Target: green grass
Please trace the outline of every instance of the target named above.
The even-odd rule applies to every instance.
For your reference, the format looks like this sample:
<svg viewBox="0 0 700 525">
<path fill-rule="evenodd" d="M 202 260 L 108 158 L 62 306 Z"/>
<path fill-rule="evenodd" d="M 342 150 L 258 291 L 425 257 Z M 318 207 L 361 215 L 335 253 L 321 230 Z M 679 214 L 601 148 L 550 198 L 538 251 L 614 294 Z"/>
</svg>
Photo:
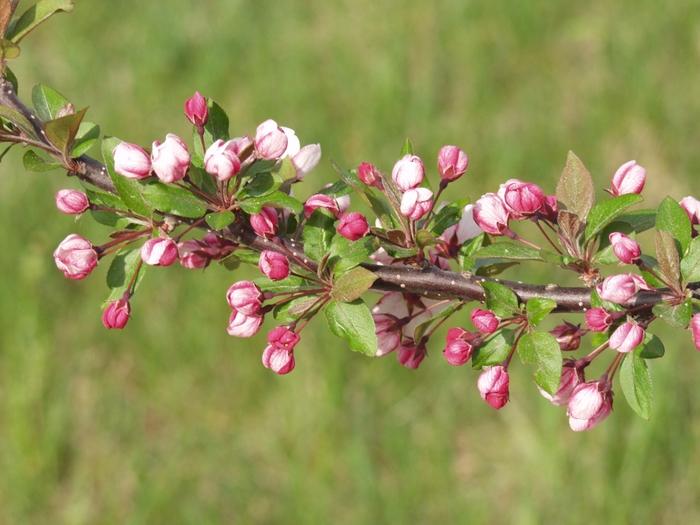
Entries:
<svg viewBox="0 0 700 525">
<path fill-rule="evenodd" d="M 652 365 L 657 400 L 651 421 L 637 419 L 619 394 L 614 415 L 595 431 L 582 435 L 569 432 L 564 414 L 539 396 L 526 369 L 518 365 L 512 379 L 512 404 L 496 414 L 478 398 L 473 371 L 446 366 L 437 345 L 417 373 L 400 368 L 393 357 L 375 361 L 347 351 L 320 322 L 309 326 L 297 353 L 297 368 L 291 376 L 277 378 L 259 364 L 263 340 L 239 341 L 225 335 L 227 308 L 222 294 L 235 277 L 217 265 L 203 274 L 176 269 L 150 272 L 135 301 L 135 315 L 125 333 L 105 333 L 99 321 L 105 268 L 85 282 L 66 282 L 54 268 L 50 253 L 61 238 L 75 230 L 100 240 L 108 231 L 57 214 L 52 208 L 53 191 L 68 183 L 57 174 L 25 174 L 15 152 L 0 168 L 0 219 L 3 223 L 0 301 L 0 522 L 9 524 L 396 523 L 699 523 L 700 399 L 696 387 L 700 361 L 687 335 L 665 330 L 668 356 Z M 697 95 L 699 3 L 681 0 L 660 5 L 651 1 L 550 2 L 454 1 L 419 2 L 246 0 L 78 2 L 74 14 L 57 17 L 27 40 L 15 68 L 25 98 L 34 82 L 43 82 L 66 94 L 109 134 L 146 143 L 169 132 L 189 133 L 180 106 L 198 88 L 228 109 L 233 131 L 248 132 L 268 116 L 295 128 L 305 142 L 322 142 L 325 160 L 301 191 L 309 192 L 333 177 L 330 160 L 349 166 L 368 159 L 388 170 L 407 134 L 431 167 L 440 144 L 457 143 L 471 154 L 470 175 L 452 189 L 452 196 L 477 196 L 513 176 L 553 187 L 569 148 L 586 161 L 602 191 L 616 166 L 633 157 L 648 168 L 647 204 L 656 205 L 666 193 L 679 197 L 698 190 L 700 99 Z M 551 280 L 543 271 L 523 269 L 517 277 Z"/>
</svg>

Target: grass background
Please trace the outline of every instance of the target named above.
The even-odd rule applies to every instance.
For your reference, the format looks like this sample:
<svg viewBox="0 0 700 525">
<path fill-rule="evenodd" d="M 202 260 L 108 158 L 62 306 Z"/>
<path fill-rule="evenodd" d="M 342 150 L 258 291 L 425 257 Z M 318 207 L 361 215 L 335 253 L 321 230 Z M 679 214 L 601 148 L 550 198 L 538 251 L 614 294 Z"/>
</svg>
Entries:
<svg viewBox="0 0 700 525">
<path fill-rule="evenodd" d="M 105 267 L 83 283 L 65 281 L 54 268 L 50 252 L 72 230 L 102 240 L 108 231 L 55 213 L 52 203 L 54 191 L 68 183 L 56 174 L 25 174 L 15 152 L 0 167 L 0 219 L 3 223 L 0 300 L 0 522 L 9 524 L 294 523 L 700 523 L 700 425 L 697 380 L 700 363 L 687 335 L 664 330 L 668 356 L 652 365 L 657 397 L 651 422 L 637 419 L 619 394 L 614 415 L 593 433 L 575 434 L 568 431 L 565 415 L 538 395 L 527 370 L 517 366 L 512 379 L 512 403 L 497 414 L 477 397 L 474 371 L 446 366 L 436 347 L 417 373 L 400 368 L 393 357 L 372 361 L 347 351 L 319 322 L 308 329 L 297 353 L 297 370 L 289 377 L 277 378 L 259 365 L 263 338 L 241 342 L 225 335 L 227 308 L 222 294 L 235 277 L 216 265 L 202 274 L 174 268 L 149 274 L 135 301 L 135 315 L 125 333 L 105 333 L 99 321 Z M 347 166 L 369 159 L 388 170 L 407 135 L 432 167 L 440 144 L 457 143 L 471 154 L 470 174 L 452 189 L 454 195 L 478 195 L 510 177 L 526 178 L 552 189 L 569 148 L 588 164 L 601 191 L 617 166 L 633 157 L 648 168 L 647 204 L 656 205 L 666 193 L 679 197 L 698 190 L 700 99 L 697 95 L 700 52 L 700 3 L 680 0 L 663 4 L 649 0 L 572 2 L 307 0 L 79 1 L 73 14 L 56 17 L 27 41 L 14 68 L 26 98 L 36 81 L 56 87 L 109 133 L 145 144 L 167 132 L 189 133 L 180 106 L 195 88 L 216 99 L 230 112 L 232 131 L 249 132 L 268 116 L 295 128 L 305 142 L 322 142 L 325 160 L 304 186 L 309 192 L 333 177 L 330 159 Z M 554 278 L 539 267 L 517 274 L 546 281 Z"/>
</svg>

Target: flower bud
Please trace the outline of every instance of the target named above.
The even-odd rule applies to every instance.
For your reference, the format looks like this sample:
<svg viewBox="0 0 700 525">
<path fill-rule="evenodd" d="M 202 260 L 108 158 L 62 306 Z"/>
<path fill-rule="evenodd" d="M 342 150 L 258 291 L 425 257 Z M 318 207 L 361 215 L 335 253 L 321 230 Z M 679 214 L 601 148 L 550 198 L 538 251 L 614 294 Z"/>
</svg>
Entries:
<svg viewBox="0 0 700 525">
<path fill-rule="evenodd" d="M 340 220 L 337 226 L 338 233 L 344 237 L 352 241 L 355 241 L 365 236 L 369 233 L 369 226 L 367 220 L 361 213 L 356 212 L 352 212 L 341 216 Z"/>
<path fill-rule="evenodd" d="M 399 345 L 401 338 L 401 330 L 397 317 L 393 315 L 389 314 L 374 313 L 373 317 L 375 325 L 375 332 L 377 337 L 378 345 L 376 356 L 381 357 L 395 350 Z"/>
<path fill-rule="evenodd" d="M 464 207 L 460 221 L 456 224 L 457 227 L 455 232 L 456 238 L 456 243 L 461 246 L 463 243 L 476 237 L 482 233 L 481 229 L 475 221 L 473 214 L 474 204 L 469 204 Z"/>
<path fill-rule="evenodd" d="M 692 317 L 690 325 L 692 335 L 694 344 L 697 350 L 700 350 L 700 313 L 697 313 Z"/>
<path fill-rule="evenodd" d="M 618 259 L 623 263 L 628 264 L 632 264 L 640 258 L 641 254 L 641 249 L 638 243 L 623 233 L 614 232 L 609 235 L 609 239 L 612 246 L 613 251 Z"/>
<path fill-rule="evenodd" d="M 645 331 L 638 323 L 631 321 L 627 321 L 618 327 L 612 334 L 609 341 L 610 348 L 614 349 L 621 353 L 628 353 L 632 351 L 641 344 L 645 336 Z"/>
<path fill-rule="evenodd" d="M 565 322 L 557 326 L 549 332 L 556 338 L 562 351 L 573 351 L 578 349 L 580 345 L 582 334 L 579 326 L 568 322 Z"/>
<path fill-rule="evenodd" d="M 288 139 L 283 129 L 279 127 L 274 120 L 268 119 L 262 123 L 257 127 L 255 139 L 255 149 L 258 156 L 263 159 L 268 160 L 274 160 L 278 159 L 284 154 L 287 149 L 288 143 Z"/>
<path fill-rule="evenodd" d="M 685 196 L 679 203 L 682 208 L 683 208 L 690 219 L 692 224 L 695 225 L 700 224 L 700 201 L 691 196 Z"/>
<path fill-rule="evenodd" d="M 339 207 L 336 199 L 328 195 L 322 194 L 315 194 L 308 198 L 304 205 L 304 213 L 307 220 L 317 208 L 324 208 L 337 217 L 339 213 Z"/>
<path fill-rule="evenodd" d="M 206 98 L 198 91 L 196 91 L 193 96 L 186 100 L 184 106 L 184 112 L 186 117 L 192 124 L 201 129 L 206 123 L 208 119 L 208 107 Z"/>
<path fill-rule="evenodd" d="M 618 196 L 628 194 L 637 194 L 641 193 L 644 187 L 646 178 L 646 170 L 632 159 L 619 167 L 613 176 L 610 190 L 613 196 Z"/>
<path fill-rule="evenodd" d="M 511 179 L 501 186 L 498 193 L 499 196 L 511 212 L 511 217 L 515 219 L 521 219 L 529 217 L 538 213 L 545 206 L 546 200 L 546 196 L 540 187 L 532 183 L 523 182 L 516 179 Z"/>
<path fill-rule="evenodd" d="M 420 365 L 426 355 L 426 349 L 424 345 L 416 346 L 412 339 L 406 339 L 399 346 L 397 354 L 397 361 L 403 366 L 410 369 L 417 369 Z"/>
<path fill-rule="evenodd" d="M 102 322 L 105 328 L 110 329 L 123 329 L 127 324 L 130 317 L 130 305 L 128 300 L 123 298 L 116 301 L 111 302 L 103 312 L 102 318 Z"/>
<path fill-rule="evenodd" d="M 303 179 L 305 175 L 312 171 L 318 164 L 321 158 L 321 148 L 319 144 L 312 144 L 304 146 L 291 159 L 292 163 L 296 169 L 297 177 L 298 180 Z"/>
<path fill-rule="evenodd" d="M 508 224 L 510 217 L 510 213 L 499 196 L 493 193 L 487 193 L 480 198 L 475 204 L 473 210 L 473 218 L 477 225 L 485 232 L 494 235 L 502 235 L 508 228 Z"/>
<path fill-rule="evenodd" d="M 495 409 L 499 409 L 506 405 L 509 399 L 509 376 L 505 367 L 499 365 L 486 368 L 483 370 L 478 379 L 477 386 L 481 396 L 489 405 Z"/>
<path fill-rule="evenodd" d="M 275 345 L 267 345 L 263 352 L 262 361 L 264 366 L 279 375 L 284 375 L 289 373 L 295 368 L 295 360 L 293 350 L 288 350 L 283 347 Z"/>
<path fill-rule="evenodd" d="M 410 189 L 403 194 L 400 206 L 401 214 L 414 221 L 419 219 L 426 215 L 432 208 L 433 204 L 432 198 L 433 194 L 429 189 L 420 187 L 422 188 Z"/>
<path fill-rule="evenodd" d="M 271 280 L 276 281 L 284 279 L 290 274 L 289 262 L 286 256 L 277 252 L 269 250 L 265 250 L 260 254 L 259 263 L 259 268 L 262 273 Z"/>
<path fill-rule="evenodd" d="M 567 412 L 570 428 L 574 431 L 582 431 L 591 429 L 607 417 L 612 408 L 612 397 L 609 386 L 606 382 L 600 381 L 581 383 L 574 388 L 567 406 Z"/>
<path fill-rule="evenodd" d="M 247 315 L 259 315 L 262 305 L 263 294 L 256 284 L 250 281 L 244 280 L 235 283 L 228 288 L 227 295 L 227 301 L 230 307 Z"/>
<path fill-rule="evenodd" d="M 192 240 L 188 240 L 182 242 L 177 245 L 180 265 L 187 269 L 199 269 L 206 268 L 209 264 L 210 260 L 204 251 L 202 246 L 198 241 Z"/>
<path fill-rule="evenodd" d="M 151 172 L 151 158 L 144 149 L 137 145 L 125 142 L 122 142 L 113 149 L 114 168 L 115 172 L 125 177 L 135 179 L 142 179 L 150 176 Z"/>
<path fill-rule="evenodd" d="M 77 215 L 82 213 L 88 209 L 90 205 L 87 195 L 80 191 L 69 189 L 61 189 L 56 193 L 55 200 L 56 206 L 58 210 L 65 214 L 72 215 Z"/>
<path fill-rule="evenodd" d="M 455 145 L 446 145 L 441 148 L 438 154 L 438 169 L 441 179 L 448 182 L 453 181 L 459 178 L 466 172 L 468 165 L 468 157 L 466 153 Z"/>
<path fill-rule="evenodd" d="M 287 146 L 280 158 L 285 158 L 289 157 L 291 159 L 298 153 L 300 152 L 300 142 L 294 130 L 288 127 L 280 126 L 285 135 L 287 139 Z"/>
<path fill-rule="evenodd" d="M 223 259 L 232 253 L 236 246 L 232 241 L 221 237 L 212 232 L 209 232 L 198 242 L 202 248 L 203 254 L 212 259 Z"/>
<path fill-rule="evenodd" d="M 234 309 L 230 315 L 229 322 L 227 329 L 227 333 L 232 336 L 237 337 L 246 338 L 254 336 L 259 330 L 263 321 L 263 315 L 247 315 Z"/>
<path fill-rule="evenodd" d="M 347 211 L 350 206 L 351 202 L 350 195 L 341 195 L 335 197 L 340 213 L 343 214 Z"/>
<path fill-rule="evenodd" d="M 381 180 L 381 176 L 379 172 L 376 167 L 372 164 L 367 162 L 363 162 L 358 166 L 357 171 L 357 175 L 361 182 L 369 186 L 373 186 L 381 190 L 383 187 Z"/>
<path fill-rule="evenodd" d="M 268 238 L 276 235 L 278 230 L 278 218 L 277 209 L 270 207 L 263 207 L 259 213 L 251 214 L 250 219 L 250 224 L 256 234 L 259 236 Z"/>
<path fill-rule="evenodd" d="M 448 363 L 453 366 L 462 366 L 472 357 L 473 347 L 472 343 L 476 338 L 475 334 L 464 330 L 460 328 L 449 328 L 446 338 L 446 346 L 443 352 L 443 356 Z"/>
<path fill-rule="evenodd" d="M 587 310 L 585 314 L 586 324 L 589 329 L 596 332 L 601 332 L 606 331 L 611 324 L 612 324 L 613 318 L 605 309 L 598 307 Z"/>
<path fill-rule="evenodd" d="M 204 159 L 205 171 L 216 178 L 220 182 L 224 182 L 230 179 L 240 171 L 241 167 L 241 163 L 239 158 L 236 153 L 237 147 L 233 141 L 224 142 L 220 139 L 214 142 L 206 151 Z"/>
<path fill-rule="evenodd" d="M 90 241 L 76 234 L 71 234 L 64 239 L 59 245 L 53 254 L 56 266 L 64 273 L 65 277 L 75 280 L 80 280 L 88 276 L 96 266 L 98 261 L 98 255 Z"/>
<path fill-rule="evenodd" d="M 397 187 L 402 191 L 406 191 L 415 188 L 420 185 L 424 177 L 424 166 L 422 161 L 418 156 L 407 154 L 395 163 L 392 172 L 392 178 Z"/>
<path fill-rule="evenodd" d="M 538 388 L 542 396 L 549 400 L 553 405 L 559 406 L 567 404 L 572 396 L 574 390 L 583 380 L 583 375 L 582 371 L 576 368 L 574 360 L 566 359 L 563 363 L 559 387 L 553 396 L 539 387 Z"/>
<path fill-rule="evenodd" d="M 300 336 L 292 330 L 285 326 L 278 326 L 269 332 L 267 337 L 268 343 L 285 348 L 285 349 L 292 350 L 300 340 Z"/>
<path fill-rule="evenodd" d="M 475 328 L 482 334 L 490 334 L 496 331 L 499 325 L 499 321 L 495 314 L 491 311 L 477 308 L 471 312 L 471 320 Z"/>
<path fill-rule="evenodd" d="M 144 263 L 154 266 L 160 266 L 167 267 L 174 263 L 178 256 L 178 248 L 176 243 L 172 239 L 159 237 L 147 240 L 142 247 L 141 252 L 141 257 Z"/>
<path fill-rule="evenodd" d="M 620 274 L 605 278 L 603 282 L 596 287 L 597 292 L 602 299 L 608 301 L 618 304 L 624 304 L 637 294 L 641 289 L 648 290 L 648 286 L 641 276 L 634 274 Z"/>
<path fill-rule="evenodd" d="M 164 142 L 154 141 L 152 147 L 151 158 L 151 162 L 153 170 L 161 181 L 165 183 L 173 183 L 185 177 L 190 164 L 190 156 L 186 145 L 176 134 L 167 134 Z"/>
</svg>

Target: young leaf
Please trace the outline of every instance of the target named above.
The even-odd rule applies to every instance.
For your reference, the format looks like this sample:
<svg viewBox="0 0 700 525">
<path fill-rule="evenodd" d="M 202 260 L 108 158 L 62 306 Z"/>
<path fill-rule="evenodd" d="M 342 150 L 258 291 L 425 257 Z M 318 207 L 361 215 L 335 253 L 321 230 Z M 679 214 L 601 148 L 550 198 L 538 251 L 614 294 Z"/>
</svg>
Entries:
<svg viewBox="0 0 700 525">
<path fill-rule="evenodd" d="M 660 319 L 675 327 L 685 329 L 688 327 L 692 314 L 692 303 L 688 300 L 676 305 L 670 305 L 667 303 L 659 303 L 652 308 L 652 312 Z"/>
<path fill-rule="evenodd" d="M 462 216 L 464 207 L 466 204 L 465 199 L 448 204 L 439 209 L 430 222 L 430 230 L 434 233 L 438 235 L 442 234 L 448 228 L 459 222 Z"/>
<path fill-rule="evenodd" d="M 337 301 L 346 302 L 351 302 L 362 296 L 372 285 L 376 281 L 377 277 L 374 273 L 361 267 L 355 267 L 355 268 L 341 275 L 334 281 L 332 289 L 330 293 L 331 297 Z"/>
<path fill-rule="evenodd" d="M 224 110 L 213 100 L 208 100 L 208 117 L 207 122 L 205 125 L 205 136 L 211 143 L 219 139 L 228 140 L 229 136 L 229 120 Z"/>
<path fill-rule="evenodd" d="M 479 369 L 485 366 L 491 366 L 499 364 L 506 359 L 512 347 L 513 341 L 513 332 L 502 330 L 495 333 L 482 345 L 474 350 L 472 357 L 472 368 Z"/>
<path fill-rule="evenodd" d="M 110 293 L 106 301 L 108 302 L 120 299 L 127 289 L 136 269 L 139 268 L 141 261 L 140 248 L 122 251 L 115 256 L 111 263 L 106 276 L 107 285 L 110 289 Z M 135 289 L 139 285 L 145 273 L 145 265 L 141 265 L 138 277 L 135 283 Z"/>
<path fill-rule="evenodd" d="M 308 257 L 317 262 L 324 258 L 330 251 L 332 239 L 335 235 L 334 218 L 329 215 L 321 209 L 317 209 L 313 213 L 304 226 L 302 236 L 304 243 L 304 251 Z"/>
<path fill-rule="evenodd" d="M 658 209 L 656 219 L 656 226 L 657 230 L 666 231 L 680 244 L 678 252 L 683 256 L 692 238 L 692 226 L 687 214 L 679 204 L 670 197 L 666 197 L 661 203 Z"/>
<path fill-rule="evenodd" d="M 369 236 L 364 237 L 356 241 L 351 241 L 340 235 L 335 235 L 332 240 L 330 250 L 330 257 L 328 263 L 334 274 L 339 275 L 355 267 L 364 262 L 368 261 L 370 255 L 376 251 L 378 243 L 375 237 Z"/>
<path fill-rule="evenodd" d="M 273 191 L 272 193 L 258 197 L 254 197 L 243 200 L 239 202 L 241 209 L 247 213 L 259 213 L 264 206 L 271 206 L 277 208 L 285 208 L 299 214 L 303 209 L 303 204 L 295 198 L 287 194 L 280 191 Z"/>
<path fill-rule="evenodd" d="M 374 321 L 368 307 L 360 298 L 350 303 L 334 301 L 329 302 L 325 308 L 325 313 L 331 332 L 347 341 L 351 349 L 369 356 L 375 356 L 377 352 L 377 342 Z"/>
<path fill-rule="evenodd" d="M 557 199 L 565 204 L 568 210 L 575 213 L 581 220 L 585 220 L 594 202 L 594 186 L 590 174 L 582 162 L 573 152 L 569 151 L 565 165 L 556 189 L 556 193 Z"/>
<path fill-rule="evenodd" d="M 646 332 L 644 340 L 639 351 L 640 358 L 649 359 L 653 359 L 663 357 L 665 353 L 665 348 L 661 340 L 655 335 Z"/>
<path fill-rule="evenodd" d="M 214 230 L 221 230 L 225 228 L 231 224 L 235 220 L 235 216 L 232 212 L 228 211 L 222 211 L 215 213 L 211 213 L 206 216 L 206 221 L 209 226 Z"/>
<path fill-rule="evenodd" d="M 276 306 L 273 310 L 273 316 L 276 321 L 280 323 L 289 323 L 297 320 L 308 311 L 319 300 L 318 296 L 312 296 L 307 296 L 299 297 L 283 304 Z"/>
<path fill-rule="evenodd" d="M 0 118 L 10 122 L 29 136 L 33 138 L 37 138 L 36 132 L 30 121 L 21 113 L 11 108 L 0 105 Z"/>
<path fill-rule="evenodd" d="M 279 176 L 268 173 L 260 173 L 249 179 L 251 180 L 244 186 L 238 194 L 238 199 L 242 200 L 254 197 L 258 197 L 268 195 L 281 187 L 282 182 Z"/>
<path fill-rule="evenodd" d="M 80 125 L 87 111 L 87 107 L 80 111 L 49 121 L 45 123 L 45 130 L 48 140 L 57 148 L 62 151 L 65 156 L 69 158 Z"/>
<path fill-rule="evenodd" d="M 626 194 L 599 203 L 592 208 L 589 214 L 585 230 L 584 239 L 587 241 L 591 239 L 623 212 L 628 208 L 642 200 L 642 196 L 634 194 Z"/>
<path fill-rule="evenodd" d="M 457 258 L 461 271 L 474 271 L 476 268 L 476 257 L 473 255 L 478 252 L 482 247 L 486 239 L 485 234 L 481 234 L 465 243 L 460 247 Z"/>
<path fill-rule="evenodd" d="M 408 138 L 406 138 L 402 147 L 401 154 L 401 156 L 404 156 L 410 154 L 412 155 L 414 150 L 413 147 L 412 141 Z"/>
<path fill-rule="evenodd" d="M 295 292 L 309 290 L 315 290 L 319 288 L 319 286 L 311 281 L 295 276 L 290 276 L 282 280 L 273 281 L 265 277 L 260 277 L 252 280 L 263 292 L 278 293 Z M 248 262 L 241 257 L 239 258 L 244 262 Z M 235 254 L 240 256 L 238 249 Z M 257 265 L 257 260 L 253 264 Z"/>
<path fill-rule="evenodd" d="M 197 197 L 188 191 L 182 188 L 157 182 L 153 182 L 142 186 L 142 194 L 146 203 L 153 208 L 165 213 L 168 213 L 188 218 L 200 218 L 207 212 L 207 205 Z"/>
<path fill-rule="evenodd" d="M 28 150 L 23 157 L 23 165 L 26 170 L 34 172 L 44 172 L 54 170 L 62 167 L 59 163 L 45 159 L 32 150 Z"/>
<path fill-rule="evenodd" d="M 542 298 L 534 298 L 527 301 L 526 306 L 526 311 L 529 322 L 532 327 L 537 326 L 550 312 L 556 308 L 557 304 L 554 300 Z"/>
<path fill-rule="evenodd" d="M 11 22 L 7 30 L 5 37 L 13 42 L 18 43 L 35 28 L 54 14 L 60 11 L 69 12 L 74 9 L 74 0 L 39 0 L 36 4 L 32 6 L 19 17 Z"/>
<path fill-rule="evenodd" d="M 678 286 L 680 282 L 680 262 L 676 244 L 671 234 L 662 230 L 656 232 L 655 242 L 657 258 L 660 271 L 670 285 Z"/>
<path fill-rule="evenodd" d="M 484 288 L 486 300 L 486 307 L 492 311 L 498 316 L 503 318 L 508 317 L 518 312 L 519 308 L 518 299 L 514 292 L 505 286 L 494 282 L 482 282 L 481 285 Z"/>
<path fill-rule="evenodd" d="M 94 123 L 88 122 L 81 122 L 74 143 L 70 156 L 73 158 L 79 157 L 88 151 L 99 142 L 100 134 L 100 127 Z"/>
<path fill-rule="evenodd" d="M 520 244 L 515 243 L 511 241 L 502 241 L 483 247 L 474 254 L 474 258 L 486 258 L 516 260 L 522 260 L 543 261 L 539 250 Z"/>
<path fill-rule="evenodd" d="M 52 88 L 41 84 L 36 84 L 32 90 L 32 102 L 39 118 L 43 121 L 48 121 L 56 119 L 60 110 L 69 105 L 69 101 L 61 94 Z"/>
<path fill-rule="evenodd" d="M 558 389 L 560 383 L 562 364 L 562 357 L 560 348 L 554 336 L 546 332 L 534 332 L 523 335 L 518 344 L 517 352 L 525 364 L 535 364 L 537 368 L 534 375 L 536 384 L 550 394 L 554 395 Z"/>
<path fill-rule="evenodd" d="M 142 185 L 138 182 L 118 174 L 114 170 L 114 166 L 113 149 L 122 141 L 115 137 L 107 137 L 102 142 L 102 156 L 109 175 L 122 201 L 135 213 L 148 217 L 152 215 L 152 208 L 147 204 L 142 195 Z"/>
<path fill-rule="evenodd" d="M 696 237 L 691 242 L 688 248 L 687 253 L 680 263 L 681 273 L 685 284 L 700 280 L 700 237 Z"/>
<path fill-rule="evenodd" d="M 640 416 L 644 419 L 649 419 L 652 405 L 652 382 L 649 370 L 646 362 L 636 351 L 627 355 L 620 368 L 620 385 L 627 401 L 631 408 Z"/>
</svg>

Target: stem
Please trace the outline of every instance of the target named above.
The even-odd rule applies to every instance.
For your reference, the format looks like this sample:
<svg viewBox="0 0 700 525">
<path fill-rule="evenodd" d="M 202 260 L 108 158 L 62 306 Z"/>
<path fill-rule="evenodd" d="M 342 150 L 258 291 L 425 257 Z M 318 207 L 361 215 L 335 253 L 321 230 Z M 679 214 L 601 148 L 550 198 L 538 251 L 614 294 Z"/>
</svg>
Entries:
<svg viewBox="0 0 700 525">
<path fill-rule="evenodd" d="M 539 220 L 535 220 L 535 224 L 551 246 L 561 255 L 563 255 L 563 253 L 557 245 L 552 240 L 546 232 L 542 226 Z"/>
</svg>

